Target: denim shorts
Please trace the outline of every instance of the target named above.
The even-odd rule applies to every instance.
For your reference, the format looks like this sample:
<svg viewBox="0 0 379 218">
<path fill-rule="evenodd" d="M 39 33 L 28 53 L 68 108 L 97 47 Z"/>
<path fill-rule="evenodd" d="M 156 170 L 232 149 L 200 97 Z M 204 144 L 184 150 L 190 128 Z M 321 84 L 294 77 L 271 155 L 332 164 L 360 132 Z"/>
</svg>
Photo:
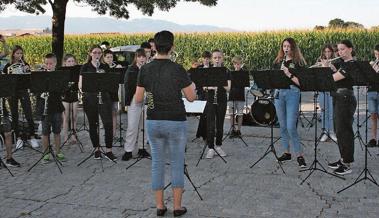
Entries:
<svg viewBox="0 0 379 218">
<path fill-rule="evenodd" d="M 44 116 L 43 115 L 42 124 L 42 135 L 49 135 L 51 131 L 51 128 L 54 134 L 60 134 L 61 130 L 62 122 L 62 113 L 55 113 Z"/>
<path fill-rule="evenodd" d="M 243 101 L 228 101 L 229 113 L 229 115 L 232 115 L 233 113 L 233 109 L 234 107 L 235 115 L 243 115 L 243 111 L 245 104 L 245 102 Z"/>
<path fill-rule="evenodd" d="M 379 92 L 368 92 L 368 109 L 369 113 L 378 113 L 379 111 Z"/>
</svg>

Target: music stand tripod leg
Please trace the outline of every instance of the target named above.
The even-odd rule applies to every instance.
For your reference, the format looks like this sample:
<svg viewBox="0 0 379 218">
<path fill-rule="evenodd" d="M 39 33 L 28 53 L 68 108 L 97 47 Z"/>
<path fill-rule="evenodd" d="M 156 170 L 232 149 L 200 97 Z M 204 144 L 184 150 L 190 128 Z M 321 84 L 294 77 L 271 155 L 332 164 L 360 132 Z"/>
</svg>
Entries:
<svg viewBox="0 0 379 218">
<path fill-rule="evenodd" d="M 2 167 L 3 166 L 6 170 L 7 168 L 7 170 L 12 177 L 14 177 L 14 175 L 10 170 L 7 165 L 3 162 L 2 158 L 0 158 L 0 167 Z"/>
</svg>

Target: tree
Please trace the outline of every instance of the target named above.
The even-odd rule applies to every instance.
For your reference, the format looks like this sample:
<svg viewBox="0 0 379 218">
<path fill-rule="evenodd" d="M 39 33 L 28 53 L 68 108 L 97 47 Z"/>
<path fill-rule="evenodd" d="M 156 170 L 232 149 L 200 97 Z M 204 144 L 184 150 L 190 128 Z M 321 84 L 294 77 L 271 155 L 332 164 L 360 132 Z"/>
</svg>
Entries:
<svg viewBox="0 0 379 218">
<path fill-rule="evenodd" d="M 345 28 L 356 28 L 363 29 L 364 27 L 365 26 L 361 24 L 356 22 L 348 21 L 349 22 L 345 22 L 344 25 Z"/>
<path fill-rule="evenodd" d="M 334 19 L 329 21 L 329 26 L 327 27 L 332 28 L 343 28 L 345 23 L 344 20 L 337 18 Z"/>
<path fill-rule="evenodd" d="M 18 10 L 37 15 L 45 13 L 43 6 L 49 4 L 51 7 L 53 12 L 52 21 L 52 52 L 56 54 L 58 59 L 58 64 L 60 64 L 63 56 L 64 48 L 64 29 L 66 14 L 66 8 L 69 0 L 0 0 L 0 11 L 5 10 L 7 6 L 14 5 Z M 92 7 L 92 9 L 100 15 L 108 14 L 118 19 L 122 18 L 129 19 L 128 6 L 135 5 L 143 14 L 151 16 L 156 8 L 166 11 L 176 6 L 176 4 L 181 0 L 71 0 L 78 3 L 87 4 Z M 214 6 L 217 4 L 217 0 L 182 0 L 186 2 L 198 2 L 207 6 Z"/>
</svg>

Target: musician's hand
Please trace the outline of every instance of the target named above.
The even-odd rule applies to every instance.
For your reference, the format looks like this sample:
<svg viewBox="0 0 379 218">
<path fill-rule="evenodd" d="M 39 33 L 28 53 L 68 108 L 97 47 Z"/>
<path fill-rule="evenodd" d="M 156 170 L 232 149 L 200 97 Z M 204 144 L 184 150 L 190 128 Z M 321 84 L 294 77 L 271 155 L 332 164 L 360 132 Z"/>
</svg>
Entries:
<svg viewBox="0 0 379 218">
<path fill-rule="evenodd" d="M 292 73 L 289 72 L 289 69 L 283 65 L 281 68 L 282 71 L 283 69 L 283 73 L 284 72 L 286 76 Z"/>
<path fill-rule="evenodd" d="M 378 64 L 375 64 L 373 67 L 374 70 L 378 73 L 379 73 L 379 68 Z"/>
<path fill-rule="evenodd" d="M 330 68 L 331 68 L 333 72 L 337 72 L 337 68 L 332 64 L 330 64 Z"/>
<path fill-rule="evenodd" d="M 320 62 L 321 62 L 321 66 L 324 67 L 330 67 L 331 63 L 330 65 L 330 62 L 324 59 L 321 59 Z"/>
</svg>

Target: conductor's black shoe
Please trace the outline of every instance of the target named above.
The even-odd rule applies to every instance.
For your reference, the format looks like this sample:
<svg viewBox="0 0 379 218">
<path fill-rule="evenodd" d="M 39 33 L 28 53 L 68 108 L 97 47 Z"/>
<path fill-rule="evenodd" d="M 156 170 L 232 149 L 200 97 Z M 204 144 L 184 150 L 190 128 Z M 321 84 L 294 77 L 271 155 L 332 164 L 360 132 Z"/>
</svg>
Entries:
<svg viewBox="0 0 379 218">
<path fill-rule="evenodd" d="M 165 209 L 158 209 L 157 207 L 157 216 L 164 216 L 167 211 L 167 207 L 163 208 Z"/>
<path fill-rule="evenodd" d="M 367 147 L 376 147 L 377 145 L 377 143 L 375 139 L 372 139 L 368 142 Z"/>
<path fill-rule="evenodd" d="M 182 209 L 177 210 L 173 210 L 174 217 L 178 217 L 184 215 L 187 211 L 186 207 L 182 207 Z"/>
<path fill-rule="evenodd" d="M 96 150 L 94 153 L 94 159 L 96 160 L 100 160 L 102 157 L 101 151 L 100 150 Z"/>
<path fill-rule="evenodd" d="M 278 158 L 277 160 L 281 162 L 284 161 L 291 160 L 291 154 L 289 153 L 283 153 L 283 155 L 279 157 Z"/>
<path fill-rule="evenodd" d="M 339 160 L 333 163 L 329 163 L 328 166 L 328 167 L 332 169 L 336 169 L 340 167 L 342 165 L 343 165 L 341 161 L 342 160 Z"/>
<path fill-rule="evenodd" d="M 305 162 L 305 160 L 303 156 L 299 156 L 298 158 L 297 156 L 297 161 L 299 165 L 299 167 L 304 168 L 307 166 Z"/>
<path fill-rule="evenodd" d="M 138 152 L 138 156 L 141 157 L 150 157 L 150 154 L 145 150 L 147 149 L 139 149 Z"/>
<path fill-rule="evenodd" d="M 125 152 L 123 156 L 122 157 L 123 162 L 124 161 L 128 161 L 128 160 L 132 159 L 132 152 Z"/>
<path fill-rule="evenodd" d="M 110 151 L 111 152 L 106 152 L 105 155 L 105 157 L 111 161 L 116 161 L 117 159 L 117 157 Z"/>
</svg>

